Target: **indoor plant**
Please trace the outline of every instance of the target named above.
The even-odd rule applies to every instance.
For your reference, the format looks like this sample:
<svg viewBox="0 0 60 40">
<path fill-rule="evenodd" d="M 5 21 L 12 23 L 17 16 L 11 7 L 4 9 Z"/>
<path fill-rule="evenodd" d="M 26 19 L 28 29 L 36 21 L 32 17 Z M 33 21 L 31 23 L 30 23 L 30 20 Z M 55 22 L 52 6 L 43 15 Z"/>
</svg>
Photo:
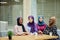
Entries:
<svg viewBox="0 0 60 40">
<path fill-rule="evenodd" d="M 9 40 L 13 40 L 12 39 L 13 32 L 12 31 L 8 31 L 8 36 Z"/>
</svg>

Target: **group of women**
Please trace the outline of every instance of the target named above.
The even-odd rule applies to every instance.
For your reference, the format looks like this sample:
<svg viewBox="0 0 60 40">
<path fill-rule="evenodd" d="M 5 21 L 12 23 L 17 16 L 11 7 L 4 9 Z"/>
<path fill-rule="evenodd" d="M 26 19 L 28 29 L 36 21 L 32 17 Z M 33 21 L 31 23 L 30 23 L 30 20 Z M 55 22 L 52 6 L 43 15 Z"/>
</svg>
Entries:
<svg viewBox="0 0 60 40">
<path fill-rule="evenodd" d="M 36 23 L 35 24 L 34 17 L 33 16 L 29 16 L 28 18 L 28 22 L 29 21 L 25 27 L 23 24 L 23 18 L 21 17 L 17 18 L 17 25 L 15 25 L 14 29 L 14 33 L 16 36 L 27 35 L 32 35 L 30 34 L 34 35 L 36 32 L 39 36 L 39 34 L 45 34 L 50 35 L 50 32 L 52 32 L 52 35 L 57 36 L 58 36 L 57 32 L 57 28 L 55 22 L 56 24 L 56 20 L 55 16 L 51 17 L 49 20 L 49 24 L 47 25 L 44 21 L 44 17 L 43 16 L 39 16 L 38 18 L 38 22 Z"/>
</svg>

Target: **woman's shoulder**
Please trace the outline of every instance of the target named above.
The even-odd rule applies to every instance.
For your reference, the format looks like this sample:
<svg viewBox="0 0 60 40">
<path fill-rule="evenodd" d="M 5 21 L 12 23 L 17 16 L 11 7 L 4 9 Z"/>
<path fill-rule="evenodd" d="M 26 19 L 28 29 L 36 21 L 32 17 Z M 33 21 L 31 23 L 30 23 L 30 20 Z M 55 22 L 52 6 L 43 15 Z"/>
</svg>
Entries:
<svg viewBox="0 0 60 40">
<path fill-rule="evenodd" d="M 33 23 L 36 25 L 37 25 L 37 23 Z"/>
<path fill-rule="evenodd" d="M 57 29 L 57 26 L 55 25 L 54 24 L 53 29 Z"/>
<path fill-rule="evenodd" d="M 14 25 L 17 26 L 19 25 Z"/>
<path fill-rule="evenodd" d="M 34 23 L 38 26 L 39 26 L 38 23 Z"/>
<path fill-rule="evenodd" d="M 35 26 L 38 26 L 38 23 L 35 23 Z"/>
<path fill-rule="evenodd" d="M 47 26 L 46 24 L 46 28 L 49 28 L 48 24 Z"/>
<path fill-rule="evenodd" d="M 17 25 L 14 26 L 15 28 L 19 26 Z"/>
<path fill-rule="evenodd" d="M 55 24 L 54 27 L 57 27 Z"/>
</svg>

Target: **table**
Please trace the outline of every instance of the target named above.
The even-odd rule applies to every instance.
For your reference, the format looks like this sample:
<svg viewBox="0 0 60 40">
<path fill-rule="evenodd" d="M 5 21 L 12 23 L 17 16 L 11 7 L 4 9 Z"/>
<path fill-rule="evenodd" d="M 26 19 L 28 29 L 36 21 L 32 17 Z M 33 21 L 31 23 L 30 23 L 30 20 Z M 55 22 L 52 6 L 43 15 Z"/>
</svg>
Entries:
<svg viewBox="0 0 60 40">
<path fill-rule="evenodd" d="M 46 35 L 29 35 L 25 36 L 14 36 L 13 35 L 12 40 L 45 40 L 49 39 L 58 38 L 58 36 L 54 36 Z M 8 40 L 8 37 L 0 37 L 0 40 Z"/>
</svg>

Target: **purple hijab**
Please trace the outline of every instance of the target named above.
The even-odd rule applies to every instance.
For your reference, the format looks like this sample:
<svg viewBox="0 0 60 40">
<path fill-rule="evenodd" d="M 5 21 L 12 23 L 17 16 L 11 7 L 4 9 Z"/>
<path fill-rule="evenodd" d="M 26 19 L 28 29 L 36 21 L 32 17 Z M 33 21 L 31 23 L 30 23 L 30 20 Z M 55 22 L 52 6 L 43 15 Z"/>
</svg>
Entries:
<svg viewBox="0 0 60 40">
<path fill-rule="evenodd" d="M 36 31 L 35 29 L 35 25 L 34 18 L 33 16 L 29 16 L 28 19 L 32 18 L 33 20 L 33 22 L 32 23 L 28 22 L 27 26 L 28 24 L 28 27 L 31 27 L 30 33 L 31 31 L 32 33 Z"/>
</svg>

